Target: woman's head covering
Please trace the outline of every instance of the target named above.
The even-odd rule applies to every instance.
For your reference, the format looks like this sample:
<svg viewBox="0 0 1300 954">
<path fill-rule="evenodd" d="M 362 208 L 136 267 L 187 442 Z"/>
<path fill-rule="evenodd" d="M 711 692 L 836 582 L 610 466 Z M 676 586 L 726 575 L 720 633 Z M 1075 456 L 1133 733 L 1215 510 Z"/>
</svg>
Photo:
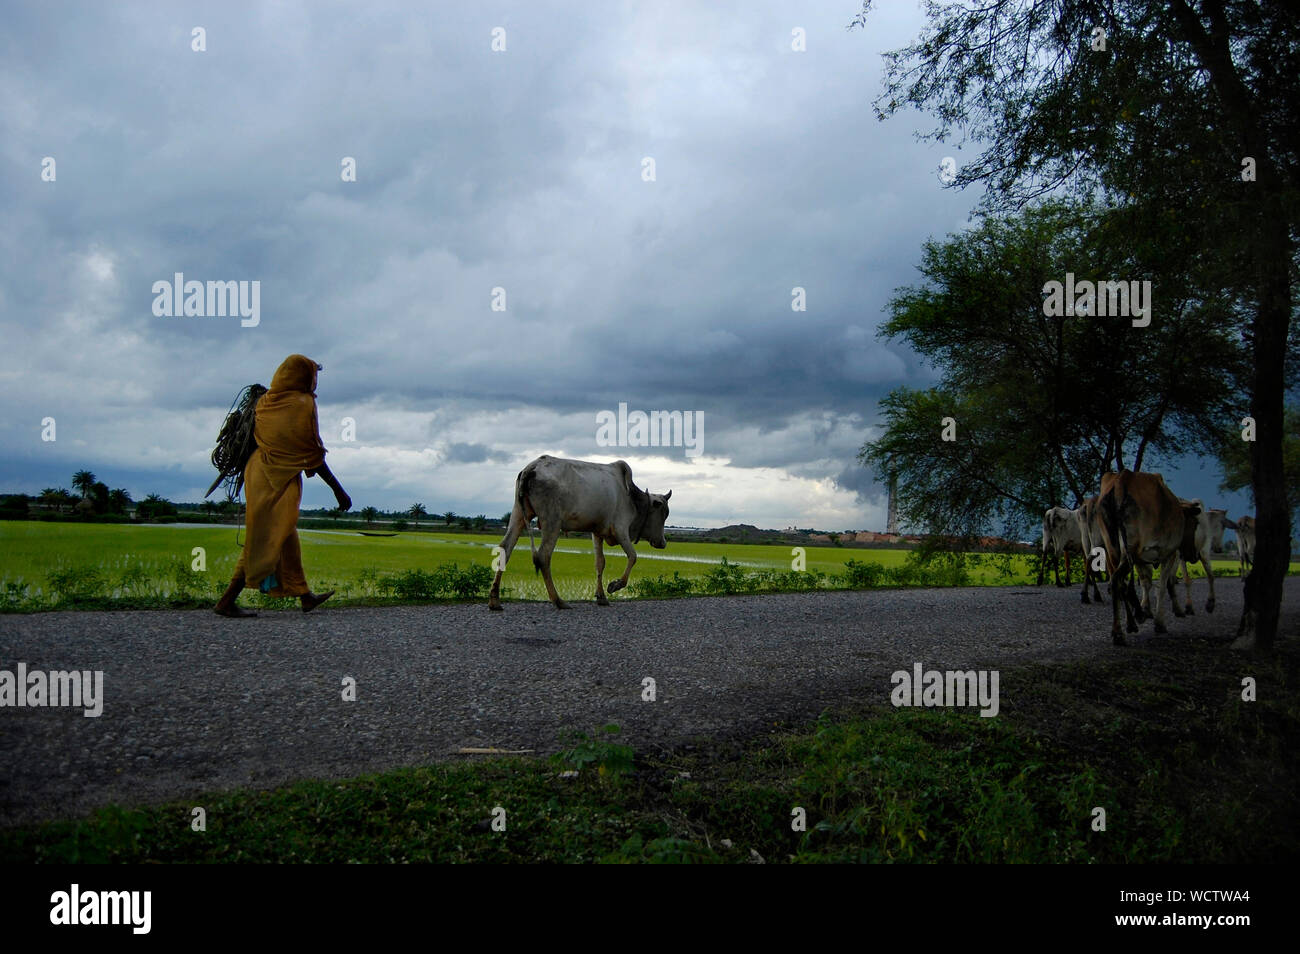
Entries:
<svg viewBox="0 0 1300 954">
<path fill-rule="evenodd" d="M 273 377 L 270 389 L 259 399 L 256 409 L 254 437 L 258 447 L 268 486 L 277 493 L 302 471 L 318 469 L 324 460 L 326 450 L 320 438 L 315 393 L 317 375 L 320 365 L 303 355 L 295 354 L 284 359 Z"/>
<path fill-rule="evenodd" d="M 317 372 L 321 369 L 321 365 L 301 354 L 293 354 L 286 358 L 275 372 L 270 385 L 270 391 L 298 391 L 315 395 L 317 383 Z"/>
</svg>

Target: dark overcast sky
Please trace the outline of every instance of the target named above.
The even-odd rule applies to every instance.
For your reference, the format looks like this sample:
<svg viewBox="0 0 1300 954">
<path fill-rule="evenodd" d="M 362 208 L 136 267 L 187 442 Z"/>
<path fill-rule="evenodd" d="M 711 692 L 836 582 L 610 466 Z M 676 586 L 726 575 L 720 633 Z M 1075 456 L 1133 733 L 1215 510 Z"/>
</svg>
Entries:
<svg viewBox="0 0 1300 954">
<path fill-rule="evenodd" d="M 112 487 L 197 501 L 214 475 L 207 458 L 224 412 L 240 386 L 268 379 L 283 356 L 300 351 L 320 361 L 320 424 L 332 466 L 359 506 L 501 514 L 509 508 L 515 472 L 538 453 L 631 463 L 639 485 L 673 491 L 672 524 L 882 528 L 884 497 L 854 458 L 877 418 L 876 401 L 893 387 L 931 380 L 914 355 L 874 336 L 892 290 L 916 281 L 922 241 L 964 228 L 978 196 L 942 188 L 938 164 L 956 148 L 917 143 L 912 133 L 929 121 L 915 112 L 878 124 L 869 108 L 881 83 L 881 52 L 911 41 L 924 23 L 917 4 L 884 1 L 863 30 L 845 31 L 859 5 L 841 3 L 411 4 L 6 4 L 0 65 L 0 489 L 35 493 L 87 467 Z M 179 271 L 188 279 L 260 281 L 261 324 L 242 328 L 237 318 L 156 318 L 151 286 Z M 619 406 L 703 413 L 704 452 L 596 445 L 596 413 Z M 1246 512 L 1246 497 L 1217 495 L 1214 464 L 1185 460 L 1165 468 L 1177 490 Z M 332 505 L 328 490 L 309 480 L 304 507 Z M 41 442 L 41 418 L 57 419 L 57 441 Z M 357 182 L 340 180 L 342 157 L 356 158 Z M 793 287 L 806 288 L 807 312 L 791 311 Z M 506 312 L 490 310 L 493 287 L 506 289 Z M 41 181 L 43 157 L 56 159 L 57 181 Z M 341 441 L 342 418 L 356 420 L 356 442 Z M 193 27 L 206 30 L 206 52 L 191 50 Z M 806 53 L 791 50 L 792 29 L 806 31 Z M 506 52 L 491 50 L 493 28 L 505 28 Z M 642 181 L 643 158 L 655 159 L 656 182 Z"/>
</svg>

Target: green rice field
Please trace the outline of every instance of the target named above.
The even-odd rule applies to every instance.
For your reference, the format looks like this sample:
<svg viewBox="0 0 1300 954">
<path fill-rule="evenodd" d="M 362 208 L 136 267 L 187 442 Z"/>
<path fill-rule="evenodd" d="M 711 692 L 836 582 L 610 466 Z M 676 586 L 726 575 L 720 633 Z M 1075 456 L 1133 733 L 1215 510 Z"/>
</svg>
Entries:
<svg viewBox="0 0 1300 954">
<path fill-rule="evenodd" d="M 0 522 L 0 607 L 13 610 L 115 606 L 198 605 L 222 592 L 239 555 L 240 530 L 233 526 L 166 524 L 86 524 L 28 521 Z M 793 574 L 790 546 L 670 541 L 662 552 L 641 542 L 630 588 L 610 597 L 685 595 L 692 580 L 695 592 L 743 592 L 884 585 L 997 585 L 1033 583 L 1037 564 L 1024 555 L 968 554 L 958 573 L 922 572 L 910 550 L 805 547 L 806 574 Z M 393 598 L 419 598 L 422 575 L 454 563 L 463 571 L 481 567 L 459 595 L 477 597 L 500 540 L 496 535 L 408 532 L 389 537 L 368 536 L 343 528 L 336 530 L 299 530 L 308 579 L 315 590 L 337 589 L 339 602 L 383 602 Z M 592 599 L 595 572 L 590 537 L 560 538 L 553 561 L 553 574 L 563 599 Z M 505 598 L 545 600 L 544 584 L 532 568 L 526 540 L 521 541 L 508 565 L 502 587 Z M 626 561 L 620 549 L 607 547 L 606 583 L 622 575 Z M 1235 560 L 1215 561 L 1216 574 L 1236 575 Z M 246 591 L 245 603 L 271 605 L 283 603 Z M 849 560 L 861 565 L 854 577 Z"/>
</svg>

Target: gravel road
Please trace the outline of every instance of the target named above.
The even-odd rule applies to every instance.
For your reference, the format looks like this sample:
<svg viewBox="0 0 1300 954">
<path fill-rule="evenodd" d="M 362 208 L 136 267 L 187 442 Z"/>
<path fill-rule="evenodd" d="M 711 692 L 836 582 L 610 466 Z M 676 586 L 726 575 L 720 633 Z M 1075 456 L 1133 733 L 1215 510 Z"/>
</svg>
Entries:
<svg viewBox="0 0 1300 954">
<path fill-rule="evenodd" d="M 562 613 L 547 604 L 508 603 L 504 613 L 490 613 L 484 604 L 275 612 L 247 620 L 227 620 L 205 611 L 0 615 L 0 670 L 103 670 L 103 713 L 88 719 L 79 708 L 0 708 L 0 825 L 79 815 L 108 802 L 142 803 L 237 786 L 269 787 L 308 777 L 338 777 L 452 758 L 461 745 L 556 751 L 564 728 L 591 729 L 611 721 L 623 727 L 623 739 L 641 752 L 663 751 L 704 738 L 744 737 L 780 721 L 815 717 L 824 707 L 848 701 L 888 701 L 894 670 L 1010 667 L 1033 660 L 1066 660 L 1133 651 L 1110 645 L 1110 606 L 1080 606 L 1078 588 L 1009 588 L 842 592 L 658 601 L 617 600 L 607 609 L 585 601 Z M 1220 581 L 1216 614 L 1204 615 L 1205 583 L 1195 584 L 1196 617 L 1170 620 L 1171 637 L 1233 635 L 1242 605 L 1239 580 Z M 1287 582 L 1282 633 L 1294 634 L 1299 620 L 1300 578 Z M 642 679 L 656 680 L 657 701 L 642 702 Z M 343 677 L 356 679 L 356 702 L 342 701 Z"/>
</svg>

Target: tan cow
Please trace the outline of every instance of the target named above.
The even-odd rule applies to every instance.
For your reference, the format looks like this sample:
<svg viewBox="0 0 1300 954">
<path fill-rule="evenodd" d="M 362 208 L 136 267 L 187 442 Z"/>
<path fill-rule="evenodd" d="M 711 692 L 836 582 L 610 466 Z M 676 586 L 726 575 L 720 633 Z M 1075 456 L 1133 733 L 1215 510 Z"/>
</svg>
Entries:
<svg viewBox="0 0 1300 954">
<path fill-rule="evenodd" d="M 1175 601 L 1174 590 L 1179 559 L 1196 559 L 1195 534 L 1200 508 L 1194 505 L 1184 505 L 1169 489 L 1160 474 L 1124 471 L 1103 475 L 1099 505 L 1100 517 L 1111 576 L 1111 594 L 1113 609 L 1112 639 L 1115 645 L 1125 645 L 1119 618 L 1121 597 L 1125 603 L 1128 633 L 1138 632 L 1137 619 L 1153 614 L 1156 633 L 1165 633 L 1165 606 L 1170 603 L 1176 616 L 1186 615 Z M 1134 570 L 1139 577 L 1143 590 L 1142 601 L 1135 614 L 1132 586 L 1125 589 L 1125 582 Z M 1154 570 L 1160 568 L 1162 588 L 1168 592 L 1167 601 L 1157 590 L 1155 613 L 1150 613 Z"/>
</svg>

